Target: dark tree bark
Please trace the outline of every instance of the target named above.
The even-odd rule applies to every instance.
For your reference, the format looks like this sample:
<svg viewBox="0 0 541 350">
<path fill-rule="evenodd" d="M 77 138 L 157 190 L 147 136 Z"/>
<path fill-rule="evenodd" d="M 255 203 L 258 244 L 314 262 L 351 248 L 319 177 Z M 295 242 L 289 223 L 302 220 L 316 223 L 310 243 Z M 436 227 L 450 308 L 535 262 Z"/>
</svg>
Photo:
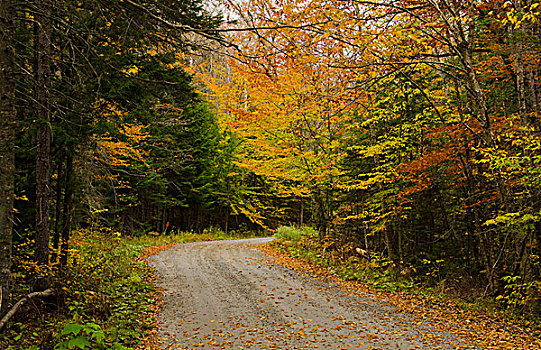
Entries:
<svg viewBox="0 0 541 350">
<path fill-rule="evenodd" d="M 11 282 L 11 275 L 10 270 L 11 264 L 12 242 L 14 172 L 14 125 L 15 115 L 14 54 L 14 25 L 15 11 L 14 2 L 10 0 L 0 0 L 0 7 L 0 289 L 1 293 L 0 306 L 0 316 L 4 315 L 7 309 Z"/>
<path fill-rule="evenodd" d="M 49 188 L 50 176 L 50 146 L 51 142 L 50 119 L 51 60 L 51 35 L 52 31 L 51 18 L 51 4 L 49 0 L 36 2 L 36 15 L 34 43 L 35 57 L 34 77 L 35 81 L 34 100 L 34 113 L 37 124 L 36 188 L 36 220 L 35 224 L 36 234 L 35 262 L 42 268 L 46 268 L 49 263 L 49 214 L 50 192 Z M 46 289 L 49 283 L 46 274 L 38 274 L 35 279 L 33 289 L 38 290 Z"/>
<path fill-rule="evenodd" d="M 60 157 L 57 168 L 56 192 L 55 194 L 56 198 L 55 203 L 55 220 L 54 224 L 53 245 L 53 252 L 52 261 L 56 260 L 57 250 L 60 244 L 60 238 L 62 211 L 61 212 L 62 196 L 62 186 L 64 181 L 63 168 L 63 162 L 62 157 Z"/>
<path fill-rule="evenodd" d="M 69 240 L 71 232 L 72 216 L 72 212 L 73 208 L 72 201 L 74 188 L 73 173 L 73 155 L 68 154 L 66 159 L 65 180 L 65 186 L 63 203 L 62 218 L 62 239 L 60 257 L 60 264 L 62 267 L 66 265 L 68 258 Z"/>
</svg>

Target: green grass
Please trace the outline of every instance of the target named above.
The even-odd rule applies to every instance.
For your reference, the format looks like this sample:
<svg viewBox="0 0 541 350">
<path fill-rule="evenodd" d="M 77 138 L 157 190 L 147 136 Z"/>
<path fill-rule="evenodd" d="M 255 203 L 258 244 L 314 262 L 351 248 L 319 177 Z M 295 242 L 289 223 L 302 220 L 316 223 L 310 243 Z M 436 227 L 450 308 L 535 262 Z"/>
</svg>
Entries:
<svg viewBox="0 0 541 350">
<path fill-rule="evenodd" d="M 317 231 L 310 227 L 306 226 L 301 227 L 281 226 L 276 231 L 274 236 L 279 239 L 292 241 L 295 242 L 299 242 L 302 238 L 317 237 Z"/>
</svg>

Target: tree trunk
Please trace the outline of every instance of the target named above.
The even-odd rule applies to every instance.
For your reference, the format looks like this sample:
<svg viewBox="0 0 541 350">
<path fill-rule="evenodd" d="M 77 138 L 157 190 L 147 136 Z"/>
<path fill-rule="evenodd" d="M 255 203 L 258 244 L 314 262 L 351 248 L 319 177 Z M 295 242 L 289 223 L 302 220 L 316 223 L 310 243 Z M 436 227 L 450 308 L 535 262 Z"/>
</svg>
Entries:
<svg viewBox="0 0 541 350">
<path fill-rule="evenodd" d="M 528 125 L 527 111 L 526 96 L 525 88 L 524 65 L 524 52 L 523 37 L 526 33 L 522 28 L 518 28 L 517 33 L 520 34 L 515 45 L 516 55 L 515 76 L 516 82 L 517 96 L 519 108 L 519 113 L 523 124 L 526 128 Z M 515 0 L 515 9 L 521 12 L 523 11 L 522 0 Z"/>
<path fill-rule="evenodd" d="M 35 98 L 34 107 L 35 119 L 37 123 L 36 189 L 36 240 L 35 261 L 41 269 L 47 269 L 49 262 L 49 211 L 50 193 L 49 189 L 50 171 L 50 140 L 51 136 L 50 125 L 50 100 L 51 74 L 51 5 L 48 0 L 36 2 L 36 16 L 34 42 L 35 65 L 34 69 L 35 89 L 34 94 Z M 33 289 L 42 290 L 47 288 L 49 283 L 47 276 L 48 271 L 41 271 L 35 279 Z"/>
<path fill-rule="evenodd" d="M 62 239 L 60 257 L 60 266 L 62 267 L 67 264 L 68 256 L 69 241 L 71 232 L 72 214 L 72 202 L 74 186 L 73 175 L 73 155 L 68 155 L 66 160 L 65 179 L 65 189 L 64 191 L 62 223 L 63 223 L 62 230 Z"/>
<path fill-rule="evenodd" d="M 3 316 L 7 309 L 11 282 L 11 270 L 13 207 L 14 175 L 14 129 L 15 113 L 14 56 L 14 40 L 15 32 L 14 28 L 15 8 L 13 1 L 9 0 L 0 0 L 0 7 L 0 124 L 0 316 Z"/>
<path fill-rule="evenodd" d="M 299 227 L 302 227 L 304 224 L 304 198 L 301 197 L 300 204 L 300 212 L 299 223 Z"/>
<path fill-rule="evenodd" d="M 394 262 L 396 262 L 397 258 L 396 257 L 396 253 L 394 241 L 394 231 L 392 227 L 387 227 L 384 229 L 384 233 L 385 245 L 386 245 L 388 258 Z"/>
<path fill-rule="evenodd" d="M 61 221 L 62 213 L 61 209 L 62 199 L 62 186 L 64 181 L 63 170 L 63 161 L 61 156 L 58 163 L 57 171 L 56 190 L 55 197 L 56 195 L 55 208 L 55 220 L 54 224 L 53 245 L 53 252 L 52 261 L 55 261 L 57 256 L 58 251 L 57 251 L 60 243 Z"/>
<path fill-rule="evenodd" d="M 532 69 L 528 74 L 529 76 L 529 83 L 531 99 L 532 110 L 537 111 L 539 111 L 540 107 L 539 98 L 538 87 L 535 82 L 539 80 L 538 79 Z M 540 125 L 539 116 L 536 116 L 534 120 L 534 124 L 536 128 L 536 130 L 538 133 L 541 129 Z"/>
<path fill-rule="evenodd" d="M 321 242 L 327 234 L 328 229 L 325 212 L 325 201 L 322 194 L 319 188 L 314 191 L 313 197 L 315 204 L 315 208 L 314 213 L 316 225 L 318 232 L 318 237 Z"/>
</svg>

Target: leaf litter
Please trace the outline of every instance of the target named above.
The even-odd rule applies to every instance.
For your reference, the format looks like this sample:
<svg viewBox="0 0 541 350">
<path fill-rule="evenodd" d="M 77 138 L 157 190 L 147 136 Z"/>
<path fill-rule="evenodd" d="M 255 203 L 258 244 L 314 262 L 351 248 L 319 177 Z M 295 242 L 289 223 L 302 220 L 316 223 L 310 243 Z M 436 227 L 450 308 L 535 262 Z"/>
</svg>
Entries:
<svg viewBox="0 0 541 350">
<path fill-rule="evenodd" d="M 156 302 L 153 332 L 148 335 L 139 349 L 456 349 L 541 349 L 541 343 L 521 329 L 490 318 L 483 314 L 462 310 L 452 303 L 441 305 L 404 293 L 389 293 L 370 289 L 359 283 L 343 280 L 323 269 L 285 254 L 266 244 L 253 240 L 172 245 L 153 248 L 144 257 L 150 257 L 149 264 L 156 269 L 157 275 L 154 281 L 159 287 Z"/>
</svg>

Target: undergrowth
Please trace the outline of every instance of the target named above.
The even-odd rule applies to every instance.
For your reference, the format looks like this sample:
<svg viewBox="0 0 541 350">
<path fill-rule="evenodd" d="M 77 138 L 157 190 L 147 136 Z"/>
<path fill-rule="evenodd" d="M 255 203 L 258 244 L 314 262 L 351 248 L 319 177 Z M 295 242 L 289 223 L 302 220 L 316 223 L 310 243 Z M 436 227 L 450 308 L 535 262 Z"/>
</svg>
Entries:
<svg viewBox="0 0 541 350">
<path fill-rule="evenodd" d="M 451 301 L 463 309 L 485 313 L 514 322 L 531 329 L 541 338 L 541 316 L 529 313 L 521 313 L 505 304 L 501 296 L 491 297 L 483 295 L 482 291 L 468 290 L 462 293 L 457 293 L 457 289 L 449 287 L 455 283 L 449 282 L 441 272 L 439 261 L 426 261 L 422 275 L 414 266 L 398 266 L 381 254 L 374 252 L 369 252 L 349 244 L 340 243 L 330 237 L 325 237 L 320 241 L 316 232 L 312 228 L 280 227 L 275 234 L 276 239 L 270 244 L 279 250 L 288 255 L 315 265 L 342 279 L 359 282 L 371 289 L 386 292 L 398 292 L 421 296 L 436 303 L 444 303 Z M 459 275 L 459 279 L 467 277 Z"/>
<path fill-rule="evenodd" d="M 181 232 L 165 235 L 152 234 L 135 237 L 123 237 L 118 233 L 106 228 L 94 228 L 74 231 L 70 242 L 69 261 L 63 269 L 59 269 L 57 263 L 51 264 L 49 273 L 51 285 L 57 292 L 56 297 L 49 300 L 35 300 L 20 310 L 17 314 L 0 333 L 0 349 L 13 350 L 18 349 L 35 350 L 98 349 L 134 349 L 154 326 L 152 309 L 157 300 L 155 288 L 152 282 L 152 272 L 143 259 L 138 259 L 146 248 L 186 242 L 242 238 L 253 234 L 232 232 L 227 235 L 218 228 L 210 228 L 201 233 Z M 36 267 L 32 262 L 32 242 L 26 242 L 15 247 L 13 270 L 14 286 L 11 299 L 13 303 L 29 292 L 30 275 L 35 274 Z"/>
</svg>

